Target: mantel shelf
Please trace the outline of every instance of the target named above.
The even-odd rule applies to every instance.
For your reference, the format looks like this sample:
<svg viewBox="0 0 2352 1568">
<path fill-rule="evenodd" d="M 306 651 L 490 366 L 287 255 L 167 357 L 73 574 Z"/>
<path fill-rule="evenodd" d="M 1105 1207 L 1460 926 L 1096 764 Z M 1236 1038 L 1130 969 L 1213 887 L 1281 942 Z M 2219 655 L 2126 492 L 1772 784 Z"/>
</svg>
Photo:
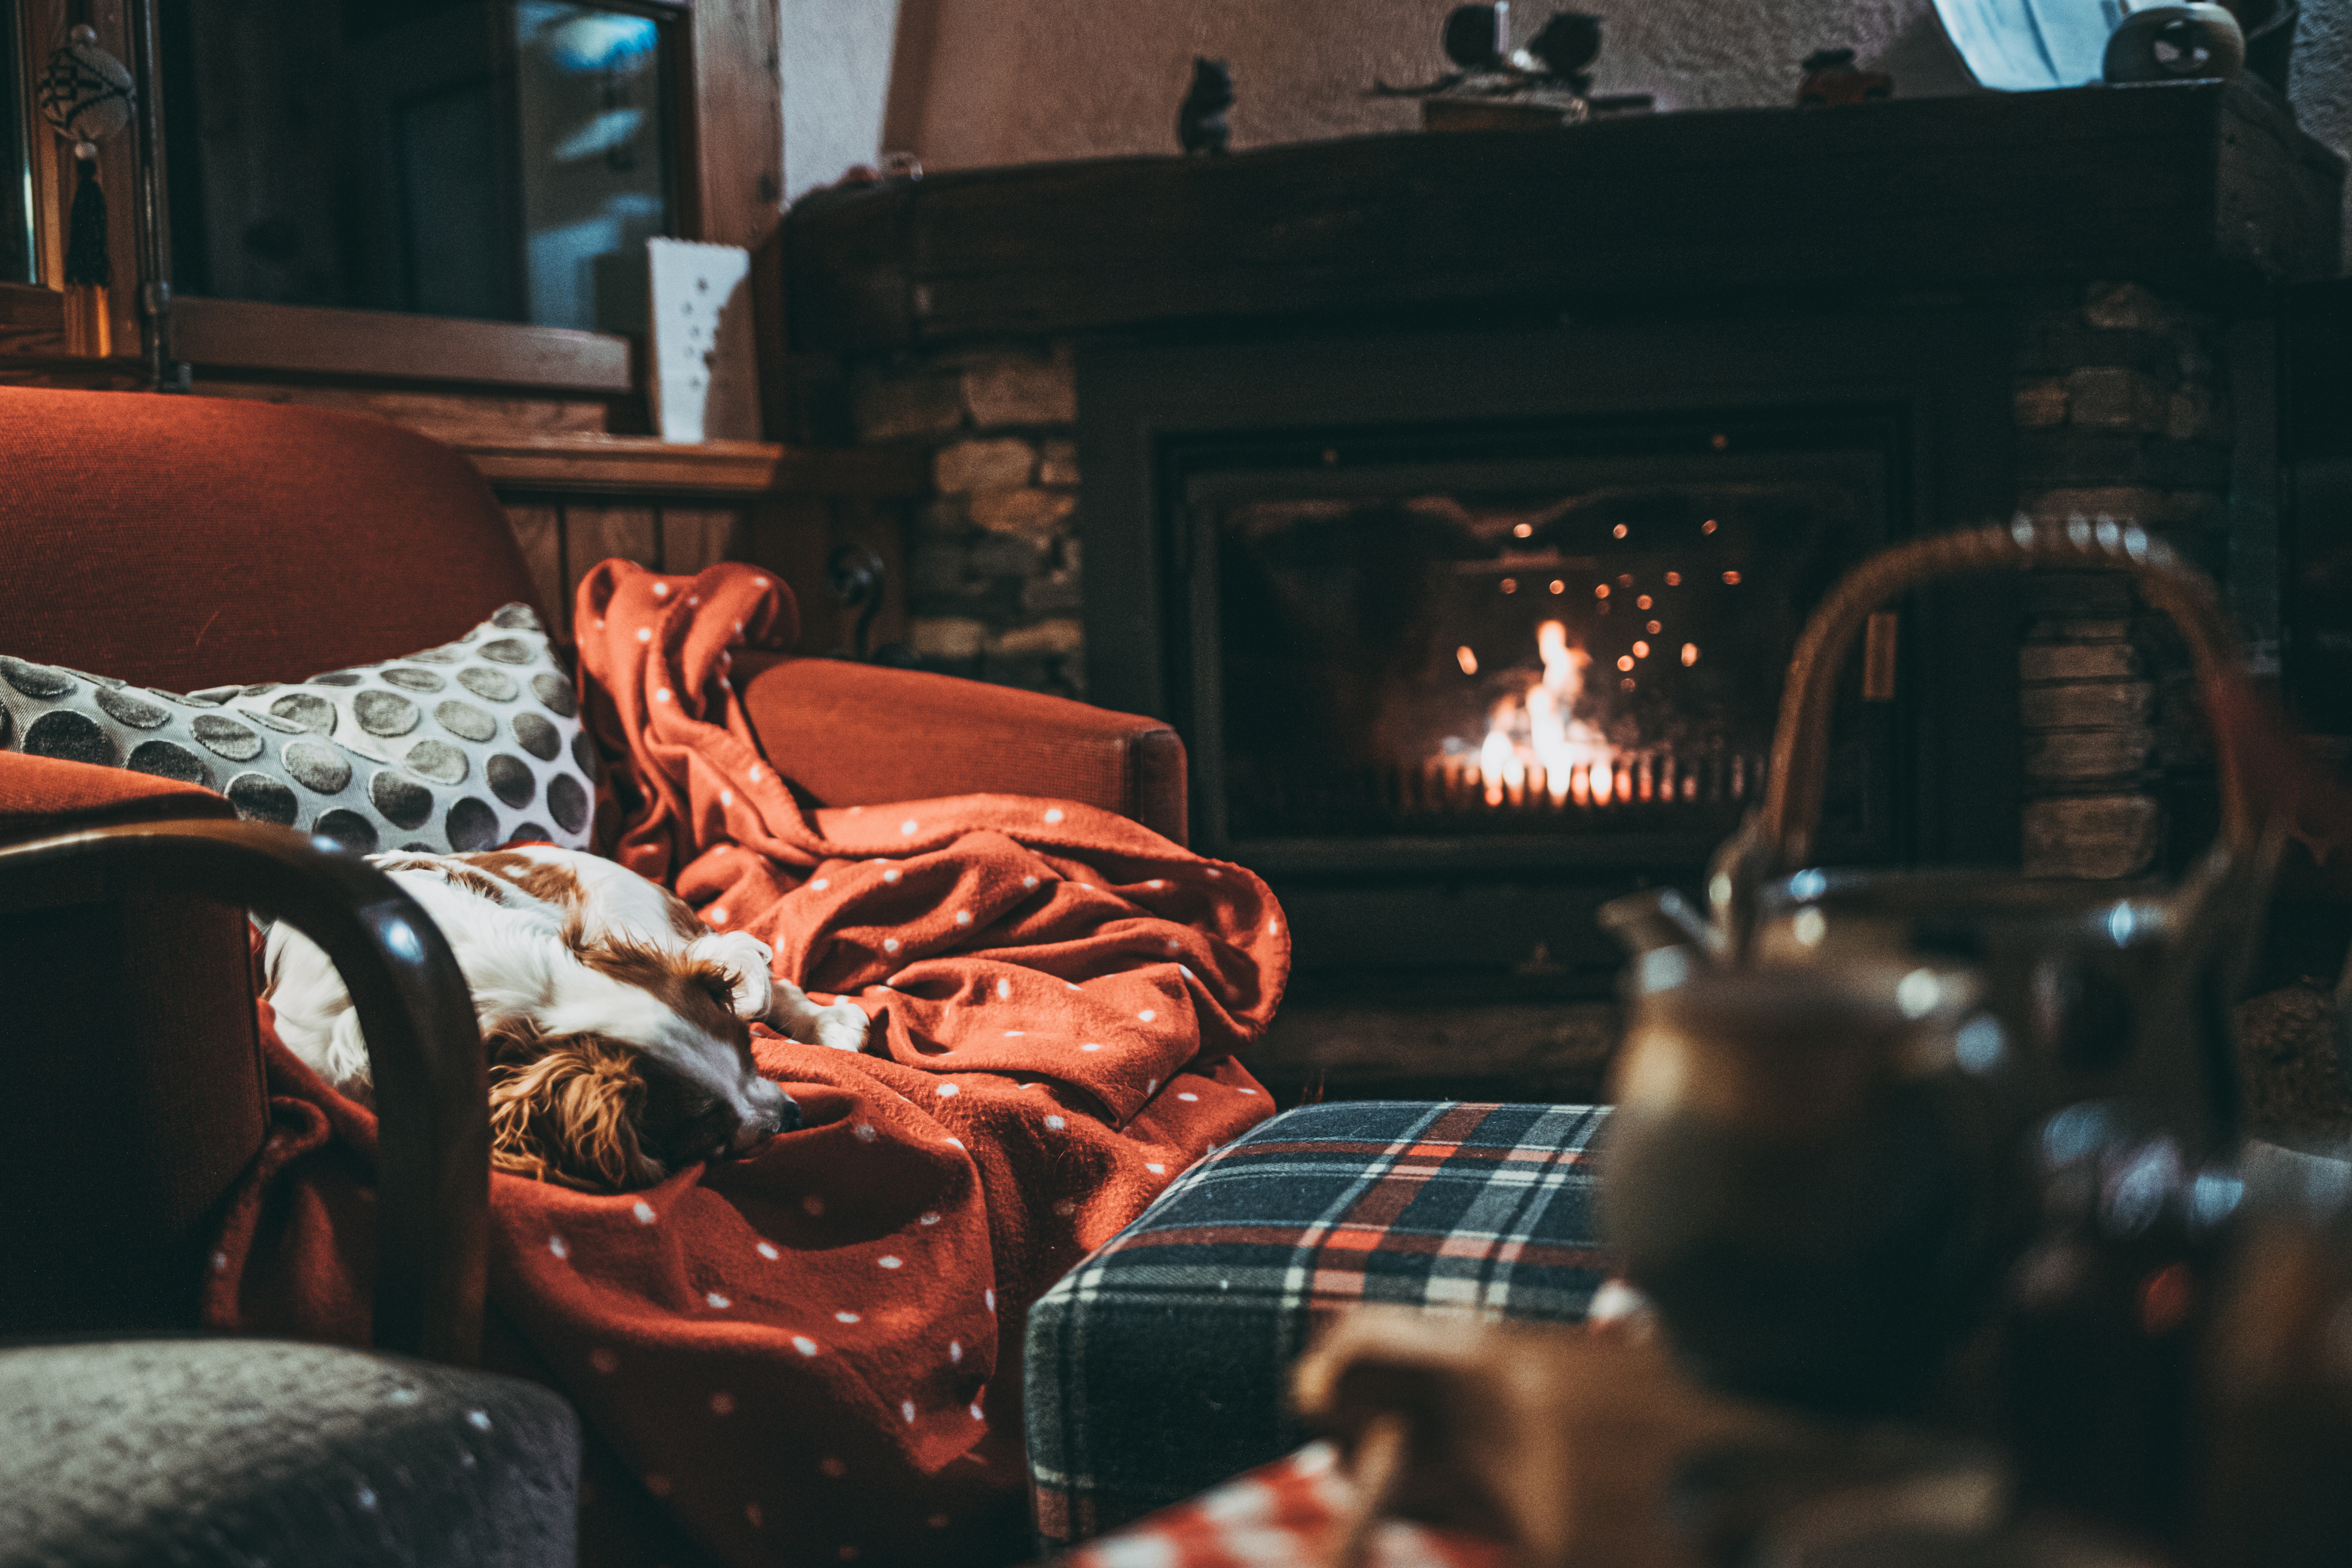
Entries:
<svg viewBox="0 0 2352 1568">
<path fill-rule="evenodd" d="M 509 491 L 608 496 L 652 495 L 752 500 L 796 495 L 888 499 L 919 496 L 928 491 L 929 476 L 921 455 L 897 450 L 803 448 L 765 442 L 717 440 L 697 445 L 668 444 L 648 437 L 554 435 L 519 438 L 467 440 L 455 443 L 497 489 Z"/>
<path fill-rule="evenodd" d="M 788 293 L 795 348 L 872 352 L 959 341 L 1226 321 L 1487 310 L 1585 312 L 1661 297 L 1698 310 L 1735 290 L 1956 289 L 2039 280 L 2132 278 L 2203 287 L 2258 287 L 2337 273 L 2343 161 L 2297 129 L 2284 103 L 2258 85 L 2236 80 L 1900 100 L 1838 108 L 1709 110 L 1621 117 L 1559 130 L 1391 135 L 1255 150 L 1222 158 L 1131 158 L 953 173 L 805 199 L 787 217 Z"/>
</svg>

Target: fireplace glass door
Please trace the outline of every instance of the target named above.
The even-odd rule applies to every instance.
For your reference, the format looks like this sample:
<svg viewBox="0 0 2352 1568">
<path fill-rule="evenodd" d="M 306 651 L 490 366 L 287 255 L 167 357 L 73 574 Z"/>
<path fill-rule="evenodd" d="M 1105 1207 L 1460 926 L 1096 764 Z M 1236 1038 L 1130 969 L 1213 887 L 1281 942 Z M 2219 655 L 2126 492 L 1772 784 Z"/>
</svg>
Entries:
<svg viewBox="0 0 2352 1568">
<path fill-rule="evenodd" d="M 1195 472 L 1188 482 L 1194 684 L 1195 746 L 1210 841 L 1268 868 L 1346 869 L 1373 854 L 1388 864 L 1637 866 L 1698 862 L 1761 797 L 1784 669 L 1807 615 L 1840 574 L 1887 536 L 1885 458 L 1867 449 L 1745 451 L 1726 433 L 1643 450 L 1522 459 L 1394 462 Z M 1825 819 L 1824 846 L 1884 854 L 1890 792 L 1891 719 L 1848 696 Z"/>
</svg>

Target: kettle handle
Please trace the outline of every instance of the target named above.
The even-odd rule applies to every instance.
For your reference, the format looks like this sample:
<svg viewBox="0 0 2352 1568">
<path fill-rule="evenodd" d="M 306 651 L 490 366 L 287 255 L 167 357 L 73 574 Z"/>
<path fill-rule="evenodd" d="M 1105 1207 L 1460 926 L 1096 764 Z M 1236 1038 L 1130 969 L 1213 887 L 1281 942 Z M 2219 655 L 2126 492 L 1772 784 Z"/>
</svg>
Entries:
<svg viewBox="0 0 2352 1568">
<path fill-rule="evenodd" d="M 1791 658 L 1774 735 L 1767 792 L 1759 811 L 1721 854 L 1710 892 L 1720 916 L 1732 916 L 1734 930 L 1746 926 L 1737 907 L 1764 879 L 1803 867 L 1811 853 L 1822 802 L 1833 694 L 1839 675 L 1869 615 L 1914 589 L 1943 578 L 2009 569 L 2088 568 L 2126 572 L 2151 605 L 2168 615 L 2182 633 L 2202 685 L 2238 662 L 2238 651 L 2210 578 L 2137 525 L 2104 517 L 2038 523 L 2021 515 L 2014 521 L 1919 538 L 1886 549 L 1850 571 L 1812 614 Z M 2242 864 L 2257 856 L 2257 830 L 2233 760 L 2224 751 L 2221 764 L 2221 839 L 2233 861 Z"/>
</svg>

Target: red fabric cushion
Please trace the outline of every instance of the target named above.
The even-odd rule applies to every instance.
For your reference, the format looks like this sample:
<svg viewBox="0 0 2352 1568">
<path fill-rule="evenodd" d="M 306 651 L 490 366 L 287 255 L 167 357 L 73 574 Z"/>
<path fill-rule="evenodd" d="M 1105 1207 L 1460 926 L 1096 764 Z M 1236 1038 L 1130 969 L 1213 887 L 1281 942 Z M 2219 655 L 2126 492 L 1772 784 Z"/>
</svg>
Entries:
<svg viewBox="0 0 2352 1568">
<path fill-rule="evenodd" d="M 851 805 L 986 792 L 1076 801 L 1135 819 L 1180 845 L 1186 839 L 1185 760 L 1181 741 L 1166 722 L 1031 692 L 936 675 L 819 658 L 769 661 L 747 653 L 737 677 L 746 715 L 777 772 L 820 805 Z"/>
<path fill-rule="evenodd" d="M 526 568 L 496 500 L 469 463 L 430 439 L 373 418 L 305 408 L 174 395 L 0 389 L 0 652 L 174 690 L 281 679 L 394 656 L 456 637 L 507 601 L 536 602 Z"/>
<path fill-rule="evenodd" d="M 226 798 L 204 788 L 126 770 L 0 751 L 0 840 L 124 823 L 184 817 L 227 819 L 236 815 Z"/>
</svg>

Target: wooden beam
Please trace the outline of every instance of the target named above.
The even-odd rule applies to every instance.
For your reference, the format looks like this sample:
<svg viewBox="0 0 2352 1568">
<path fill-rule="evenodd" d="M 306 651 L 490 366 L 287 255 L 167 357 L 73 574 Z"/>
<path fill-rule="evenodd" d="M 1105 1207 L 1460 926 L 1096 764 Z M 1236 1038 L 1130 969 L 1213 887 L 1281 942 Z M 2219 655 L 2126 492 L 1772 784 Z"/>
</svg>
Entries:
<svg viewBox="0 0 2352 1568">
<path fill-rule="evenodd" d="M 650 437 L 551 436 L 524 439 L 457 442 L 496 489 L 513 494 L 646 495 L 753 500 L 793 496 L 905 499 L 929 492 L 929 473 L 920 454 L 884 448 L 814 449 L 749 441 L 713 441 L 698 445 L 668 445 Z"/>
<path fill-rule="evenodd" d="M 689 112 L 682 118 L 687 132 L 686 164 L 692 172 L 692 234 L 706 242 L 756 248 L 779 222 L 782 209 L 782 116 L 778 0 L 695 0 L 688 27 L 691 87 Z"/>
<path fill-rule="evenodd" d="M 332 375 L 338 379 L 513 386 L 623 396 L 634 390 L 631 340 L 608 333 L 508 322 L 461 320 L 388 312 L 182 297 L 173 305 L 173 337 L 177 355 L 203 371 L 223 369 Z"/>
<path fill-rule="evenodd" d="M 866 351 L 963 339 L 1077 332 L 1140 324 L 1498 305 L 1539 311 L 1588 310 L 1608 300 L 1673 297 L 1694 305 L 1739 289 L 1944 287 L 2014 279 L 2120 277 L 2266 283 L 2335 275 L 2344 164 L 2248 85 L 2197 83 L 1884 102 L 1826 110 L 1737 110 L 1625 117 L 1554 131 L 1405 134 L 1256 150 L 1221 159 L 1133 158 L 957 173 L 805 199 L 787 219 L 787 298 L 795 348 Z"/>
</svg>

